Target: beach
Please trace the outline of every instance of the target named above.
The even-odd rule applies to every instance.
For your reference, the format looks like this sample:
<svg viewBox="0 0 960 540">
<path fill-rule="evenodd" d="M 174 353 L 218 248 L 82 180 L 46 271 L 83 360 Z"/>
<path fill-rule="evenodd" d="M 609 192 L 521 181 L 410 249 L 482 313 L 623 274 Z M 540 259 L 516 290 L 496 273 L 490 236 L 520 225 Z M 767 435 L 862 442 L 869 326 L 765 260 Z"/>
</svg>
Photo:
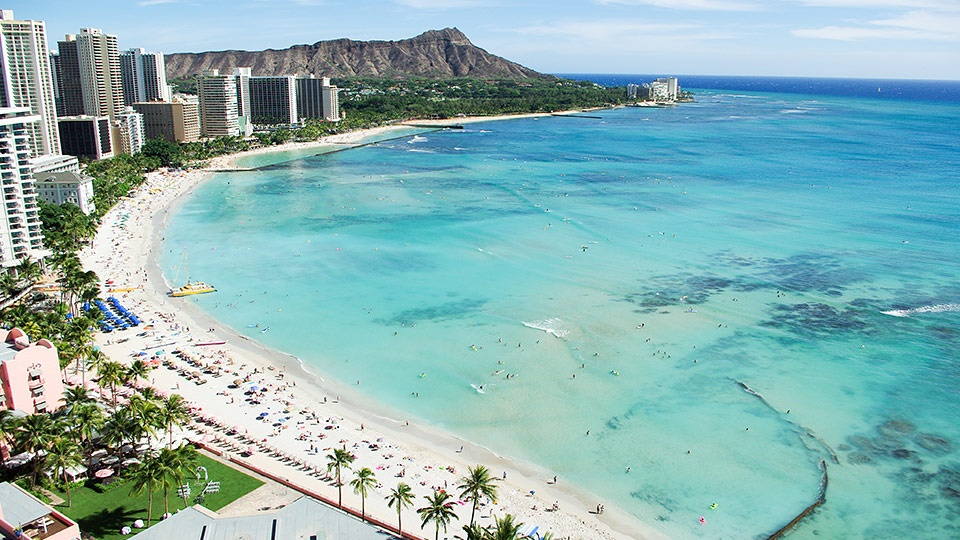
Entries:
<svg viewBox="0 0 960 540">
<path fill-rule="evenodd" d="M 304 367 L 297 358 L 270 350 L 218 323 L 193 305 L 189 298 L 172 298 L 168 294 L 171 285 L 165 282 L 156 259 L 162 244 L 162 233 L 178 202 L 217 170 L 235 169 L 238 158 L 263 153 L 329 147 L 348 148 L 376 138 L 386 138 L 409 127 L 402 124 L 328 137 L 314 143 L 292 143 L 214 159 L 203 169 L 152 172 L 134 195 L 121 201 L 106 215 L 93 244 L 81 253 L 81 260 L 116 292 L 110 293 L 144 322 L 143 326 L 109 334 L 96 334 L 97 343 L 110 358 L 129 365 L 142 351 L 165 362 L 150 373 L 150 384 L 162 392 L 180 394 L 195 406 L 195 422 L 181 435 L 334 501 L 339 493 L 326 474 L 326 455 L 341 446 L 355 453 L 354 471 L 367 466 L 375 472 L 378 484 L 365 503 L 367 514 L 385 523 L 396 524 L 396 510 L 387 507 L 385 497 L 401 480 L 412 487 L 417 499 L 403 514 L 404 531 L 430 536 L 432 525 L 419 532 L 417 509 L 434 488 L 452 492 L 459 521 L 450 524 L 449 537 L 470 521 L 471 503 L 460 499 L 456 485 L 471 465 L 485 465 L 498 480 L 498 501 L 481 501 L 476 518 L 483 527 L 508 514 L 558 538 L 661 538 L 658 532 L 618 509 L 615 501 L 585 492 L 556 473 L 498 455 L 484 447 L 453 436 L 433 426 L 403 418 L 400 412 L 371 402 L 357 385 L 333 380 Z M 516 117 L 481 117 L 434 121 L 417 121 L 417 125 L 463 123 Z M 343 505 L 359 511 L 361 499 L 347 484 L 343 490 Z M 354 476 L 349 470 L 342 475 L 345 484 Z"/>
</svg>

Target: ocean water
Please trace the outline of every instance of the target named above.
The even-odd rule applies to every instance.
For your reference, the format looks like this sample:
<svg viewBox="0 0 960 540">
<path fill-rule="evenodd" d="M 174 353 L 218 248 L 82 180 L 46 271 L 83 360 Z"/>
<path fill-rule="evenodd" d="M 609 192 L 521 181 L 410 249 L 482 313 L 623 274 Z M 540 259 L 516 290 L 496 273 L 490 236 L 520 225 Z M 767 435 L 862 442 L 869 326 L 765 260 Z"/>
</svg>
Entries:
<svg viewBox="0 0 960 540">
<path fill-rule="evenodd" d="M 216 284 L 219 293 L 189 299 L 238 332 L 299 357 L 321 375 L 354 385 L 404 418 L 420 418 L 504 454 L 535 463 L 677 538 L 749 538 L 770 535 L 817 499 L 824 461 L 830 478 L 825 504 L 796 527 L 793 538 L 956 538 L 960 533 L 960 191 L 960 102 L 704 89 L 694 103 L 663 109 L 626 108 L 592 113 L 600 119 L 552 117 L 472 124 L 465 129 L 425 132 L 353 150 L 275 164 L 253 172 L 221 173 L 195 191 L 172 218 L 160 263 L 173 283 L 182 249 L 189 248 L 191 276 Z"/>
</svg>

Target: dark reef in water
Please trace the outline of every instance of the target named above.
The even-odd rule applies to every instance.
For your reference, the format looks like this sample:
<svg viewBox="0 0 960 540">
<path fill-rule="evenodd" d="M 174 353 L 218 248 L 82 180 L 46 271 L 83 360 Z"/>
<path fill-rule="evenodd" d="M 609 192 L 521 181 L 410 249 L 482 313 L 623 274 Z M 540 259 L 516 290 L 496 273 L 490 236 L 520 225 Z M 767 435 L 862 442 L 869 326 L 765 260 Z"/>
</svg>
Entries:
<svg viewBox="0 0 960 540">
<path fill-rule="evenodd" d="M 650 290 L 624 295 L 623 301 L 643 308 L 635 311 L 641 313 L 654 313 L 659 308 L 681 305 L 697 305 L 705 303 L 713 295 L 735 286 L 736 282 L 731 279 L 710 274 L 694 275 L 685 273 L 669 276 L 656 276 L 643 281 L 650 286 Z"/>
<path fill-rule="evenodd" d="M 469 317 L 484 306 L 486 302 L 482 300 L 471 300 L 467 299 L 421 308 L 402 311 L 396 314 L 391 319 L 377 319 L 374 321 L 385 326 L 410 325 L 422 321 L 439 321 L 460 319 Z"/>
<path fill-rule="evenodd" d="M 867 323 L 861 318 L 860 310 L 847 309 L 841 310 L 822 303 L 801 303 L 799 304 L 780 304 L 774 307 L 771 319 L 760 324 L 764 326 L 787 330 L 799 336 L 815 337 L 836 334 L 837 332 L 862 331 L 868 327 Z"/>
</svg>

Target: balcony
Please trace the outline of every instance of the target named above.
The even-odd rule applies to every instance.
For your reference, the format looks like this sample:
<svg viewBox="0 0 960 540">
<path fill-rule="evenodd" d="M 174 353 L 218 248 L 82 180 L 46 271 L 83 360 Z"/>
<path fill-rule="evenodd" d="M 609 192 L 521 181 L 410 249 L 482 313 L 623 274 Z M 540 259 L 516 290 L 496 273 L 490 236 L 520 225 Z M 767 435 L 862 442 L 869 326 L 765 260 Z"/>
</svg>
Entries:
<svg viewBox="0 0 960 540">
<path fill-rule="evenodd" d="M 28 388 L 32 391 L 38 390 L 42 392 L 44 384 L 42 377 L 39 377 L 34 379 L 30 379 L 28 382 Z"/>
</svg>

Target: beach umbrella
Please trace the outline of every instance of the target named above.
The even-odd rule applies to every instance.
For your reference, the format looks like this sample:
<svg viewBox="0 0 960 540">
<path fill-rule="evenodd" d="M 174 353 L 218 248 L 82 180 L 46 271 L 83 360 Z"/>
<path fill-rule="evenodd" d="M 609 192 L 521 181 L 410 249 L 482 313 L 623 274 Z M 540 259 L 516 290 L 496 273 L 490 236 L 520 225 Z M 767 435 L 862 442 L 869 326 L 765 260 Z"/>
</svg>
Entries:
<svg viewBox="0 0 960 540">
<path fill-rule="evenodd" d="M 268 416 L 269 414 L 269 412 L 261 412 L 259 416 L 262 418 Z"/>
<path fill-rule="evenodd" d="M 241 379 L 235 379 L 233 382 L 234 386 L 240 386 L 243 382 L 243 380 Z"/>
<path fill-rule="evenodd" d="M 97 471 L 94 475 L 96 478 L 101 479 L 107 478 L 113 475 L 114 471 L 110 468 L 105 468 Z"/>
<path fill-rule="evenodd" d="M 137 355 L 140 356 L 148 356 L 148 353 L 145 351 L 139 351 Z"/>
</svg>

